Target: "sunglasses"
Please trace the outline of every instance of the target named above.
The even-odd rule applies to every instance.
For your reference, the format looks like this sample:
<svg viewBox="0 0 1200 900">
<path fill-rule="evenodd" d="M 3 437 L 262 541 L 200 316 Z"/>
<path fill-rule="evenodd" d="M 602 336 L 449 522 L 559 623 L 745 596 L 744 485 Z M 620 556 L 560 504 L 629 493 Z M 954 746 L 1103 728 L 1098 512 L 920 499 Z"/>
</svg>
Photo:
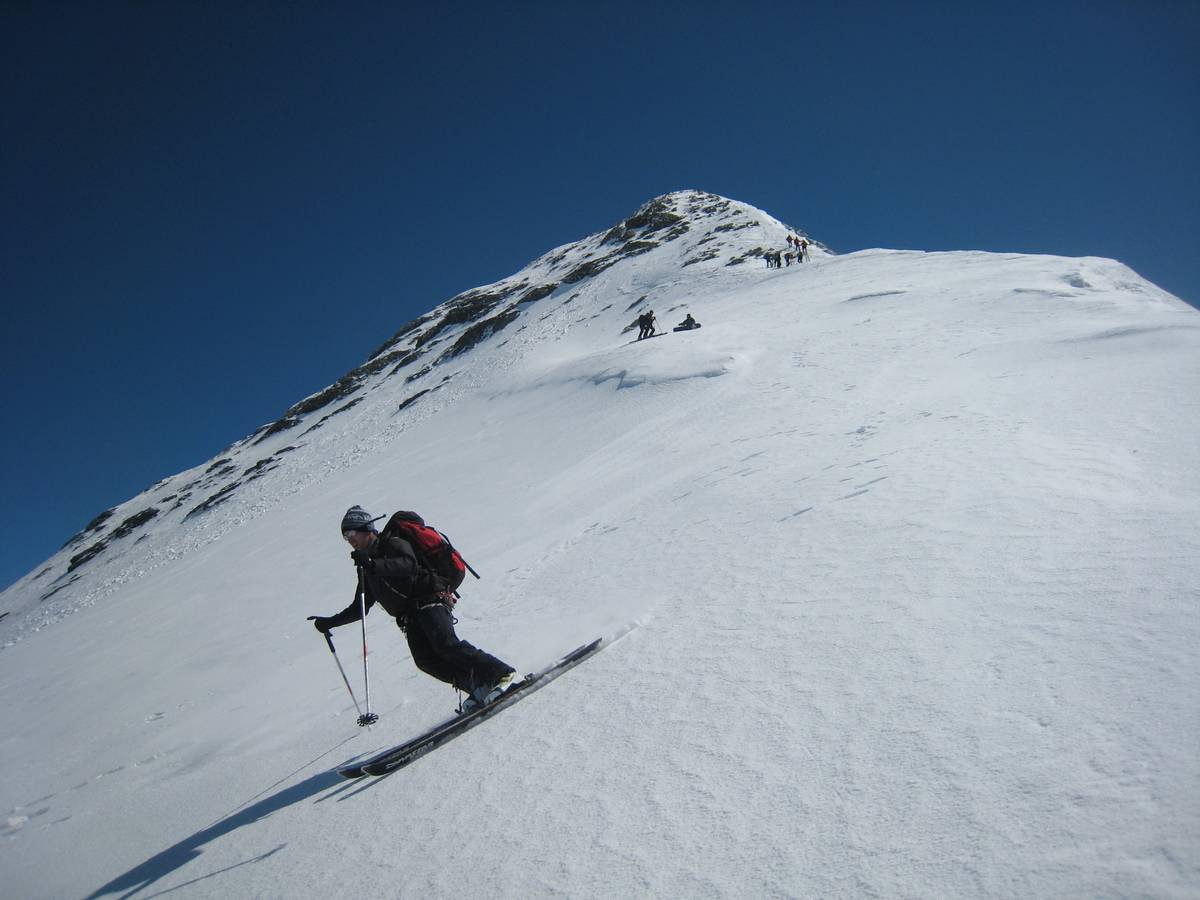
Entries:
<svg viewBox="0 0 1200 900">
<path fill-rule="evenodd" d="M 346 541 L 350 542 L 353 534 L 358 533 L 358 530 L 348 530 L 343 532 L 343 536 Z"/>
</svg>

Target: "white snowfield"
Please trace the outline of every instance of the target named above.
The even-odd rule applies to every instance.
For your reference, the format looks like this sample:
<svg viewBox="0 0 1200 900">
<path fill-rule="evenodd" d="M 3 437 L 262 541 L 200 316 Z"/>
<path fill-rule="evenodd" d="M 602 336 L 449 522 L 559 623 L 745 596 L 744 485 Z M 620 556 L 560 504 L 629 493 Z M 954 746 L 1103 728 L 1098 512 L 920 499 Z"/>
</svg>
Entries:
<svg viewBox="0 0 1200 900">
<path fill-rule="evenodd" d="M 159 516 L 67 574 L 70 547 L 0 597 L 0 823 L 0 895 L 17 898 L 148 897 L 365 898 L 1200 897 L 1200 314 L 1113 260 L 966 252 L 864 251 L 771 270 L 757 257 L 726 265 L 754 247 L 786 250 L 786 226 L 747 206 L 684 191 L 664 199 L 691 223 L 689 232 L 521 306 L 519 320 L 409 382 L 433 357 L 364 379 L 357 404 L 306 433 L 332 406 L 257 444 L 247 439 L 223 454 L 240 473 L 270 455 L 278 465 L 202 514 L 163 501 L 212 467 L 206 463 L 121 505 L 112 524 L 155 504 Z M 392 777 L 345 782 L 334 768 L 413 735 L 453 710 L 455 692 L 414 670 L 402 635 L 380 609 L 368 616 L 374 729 L 362 729 L 333 659 L 306 616 L 338 612 L 353 596 L 356 577 L 337 523 L 352 503 L 378 514 L 414 508 L 447 533 L 485 579 L 467 579 L 458 611 L 460 635 L 528 672 L 594 636 L 618 637 L 592 660 Z M 600 248 L 603 232 L 548 254 L 505 283 L 541 283 Z M 666 329 L 691 312 L 704 328 L 638 342 L 624 328 L 649 308 Z M 332 633 L 361 702 L 361 635 L 356 624 Z M 470 325 L 439 335 L 437 353 Z"/>
</svg>

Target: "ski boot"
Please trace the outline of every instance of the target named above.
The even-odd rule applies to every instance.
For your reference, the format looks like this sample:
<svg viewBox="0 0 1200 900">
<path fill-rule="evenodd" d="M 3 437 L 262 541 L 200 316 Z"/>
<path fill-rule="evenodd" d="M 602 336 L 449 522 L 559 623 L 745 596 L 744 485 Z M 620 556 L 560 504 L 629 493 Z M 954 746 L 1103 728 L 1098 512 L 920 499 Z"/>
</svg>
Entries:
<svg viewBox="0 0 1200 900">
<path fill-rule="evenodd" d="M 471 690 L 461 704 L 460 711 L 465 714 L 480 708 L 496 700 L 504 693 L 507 686 L 513 678 L 515 671 L 509 671 L 494 682 L 480 685 Z"/>
</svg>

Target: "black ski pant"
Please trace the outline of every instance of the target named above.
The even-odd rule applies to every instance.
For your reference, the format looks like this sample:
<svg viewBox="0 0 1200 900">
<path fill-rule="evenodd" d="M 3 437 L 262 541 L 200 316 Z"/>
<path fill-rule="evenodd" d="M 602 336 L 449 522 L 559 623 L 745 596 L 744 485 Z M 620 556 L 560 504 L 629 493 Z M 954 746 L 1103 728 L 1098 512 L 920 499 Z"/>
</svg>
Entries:
<svg viewBox="0 0 1200 900">
<path fill-rule="evenodd" d="M 407 616 L 406 632 L 409 649 L 415 664 L 422 671 L 467 693 L 478 686 L 495 683 L 504 675 L 513 671 L 512 667 L 458 637 L 454 629 L 454 620 L 449 608 L 440 602 L 419 609 Z"/>
</svg>

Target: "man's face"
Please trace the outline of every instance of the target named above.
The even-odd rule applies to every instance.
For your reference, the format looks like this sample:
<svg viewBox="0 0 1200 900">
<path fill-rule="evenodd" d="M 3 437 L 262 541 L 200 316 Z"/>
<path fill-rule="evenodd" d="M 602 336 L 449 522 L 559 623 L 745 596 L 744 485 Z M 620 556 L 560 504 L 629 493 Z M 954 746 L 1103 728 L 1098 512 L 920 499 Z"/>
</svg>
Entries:
<svg viewBox="0 0 1200 900">
<path fill-rule="evenodd" d="M 374 536 L 371 532 L 367 531 L 356 530 L 342 533 L 344 537 L 354 550 L 363 550 L 369 547 Z"/>
</svg>

